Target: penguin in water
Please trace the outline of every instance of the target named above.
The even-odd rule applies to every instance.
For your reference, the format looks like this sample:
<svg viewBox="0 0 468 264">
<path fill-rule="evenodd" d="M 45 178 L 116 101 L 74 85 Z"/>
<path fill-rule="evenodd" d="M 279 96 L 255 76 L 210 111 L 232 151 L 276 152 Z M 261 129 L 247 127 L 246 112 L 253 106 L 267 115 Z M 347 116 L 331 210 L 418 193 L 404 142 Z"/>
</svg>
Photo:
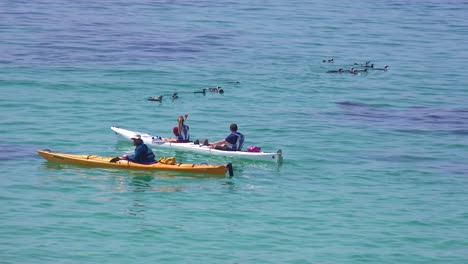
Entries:
<svg viewBox="0 0 468 264">
<path fill-rule="evenodd" d="M 366 61 L 365 64 L 355 63 L 354 64 L 354 65 L 362 67 L 373 67 L 373 64 L 369 65 L 371 61 Z"/>
<path fill-rule="evenodd" d="M 346 70 L 344 71 L 352 74 L 357 74 L 361 72 L 367 72 L 367 69 L 361 70 L 354 69 L 353 67 L 348 70 Z"/>
<path fill-rule="evenodd" d="M 326 72 L 328 73 L 341 73 L 346 72 L 341 68 L 337 70 L 330 70 Z"/>
<path fill-rule="evenodd" d="M 363 72 L 367 72 L 369 70 L 366 68 L 362 70 L 353 69 L 353 72 L 354 74 Z"/>
<path fill-rule="evenodd" d="M 385 65 L 384 68 L 373 68 L 373 70 L 387 71 L 389 66 L 387 65 Z"/>
<path fill-rule="evenodd" d="M 216 87 L 209 88 L 207 89 L 211 92 L 223 94 L 224 92 L 224 91 L 220 86 L 216 86 Z"/>
<path fill-rule="evenodd" d="M 156 96 L 150 97 L 149 96 L 148 101 L 157 101 L 161 102 L 163 97 L 161 94 L 160 96 Z"/>
<path fill-rule="evenodd" d="M 207 90 L 205 87 L 204 89 L 203 89 L 199 91 L 194 91 L 195 94 L 199 94 L 197 93 L 204 94 L 205 95 Z"/>
<path fill-rule="evenodd" d="M 332 58 L 327 60 L 322 60 L 323 63 L 327 62 L 330 63 L 334 63 L 334 59 Z"/>
<path fill-rule="evenodd" d="M 173 101 L 174 100 L 179 98 L 179 97 L 177 92 L 173 93 L 171 97 Z"/>
</svg>

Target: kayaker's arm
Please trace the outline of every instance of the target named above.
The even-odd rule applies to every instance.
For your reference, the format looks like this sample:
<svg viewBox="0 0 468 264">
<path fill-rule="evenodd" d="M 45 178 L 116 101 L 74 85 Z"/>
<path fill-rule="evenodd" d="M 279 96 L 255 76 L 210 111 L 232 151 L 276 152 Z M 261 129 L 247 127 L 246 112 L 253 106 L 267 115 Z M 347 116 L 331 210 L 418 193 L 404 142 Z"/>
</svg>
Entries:
<svg viewBox="0 0 468 264">
<path fill-rule="evenodd" d="M 210 146 L 211 147 L 215 147 L 217 146 L 226 144 L 228 142 L 224 139 L 219 141 L 218 141 L 210 143 L 209 147 Z"/>
</svg>

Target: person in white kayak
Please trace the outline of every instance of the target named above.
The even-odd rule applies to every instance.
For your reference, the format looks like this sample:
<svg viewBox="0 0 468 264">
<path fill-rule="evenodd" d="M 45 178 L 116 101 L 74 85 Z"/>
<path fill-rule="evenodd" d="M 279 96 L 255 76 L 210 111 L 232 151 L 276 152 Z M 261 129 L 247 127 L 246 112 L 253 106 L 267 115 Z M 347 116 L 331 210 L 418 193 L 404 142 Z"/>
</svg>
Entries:
<svg viewBox="0 0 468 264">
<path fill-rule="evenodd" d="M 165 142 L 181 143 L 185 143 L 190 141 L 189 128 L 189 126 L 185 124 L 185 119 L 187 118 L 187 114 L 185 118 L 181 115 L 179 115 L 177 120 L 178 122 L 178 126 L 173 128 L 173 132 L 176 137 L 177 138 L 163 138 L 162 140 Z"/>
<path fill-rule="evenodd" d="M 210 148 L 215 149 L 229 151 L 241 151 L 244 141 L 244 136 L 242 133 L 238 132 L 238 128 L 237 124 L 233 123 L 230 126 L 230 130 L 231 132 L 225 139 L 214 142 L 210 144 L 209 145 Z"/>
</svg>

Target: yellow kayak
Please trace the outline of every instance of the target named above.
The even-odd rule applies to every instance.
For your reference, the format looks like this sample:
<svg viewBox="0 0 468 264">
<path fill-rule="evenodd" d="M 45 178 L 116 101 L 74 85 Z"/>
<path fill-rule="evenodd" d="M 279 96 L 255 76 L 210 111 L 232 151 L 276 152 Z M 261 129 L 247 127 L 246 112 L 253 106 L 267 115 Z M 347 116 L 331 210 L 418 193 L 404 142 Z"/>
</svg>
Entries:
<svg viewBox="0 0 468 264">
<path fill-rule="evenodd" d="M 53 162 L 71 164 L 95 167 L 122 168 L 149 170 L 174 171 L 181 172 L 197 173 L 219 175 L 224 175 L 229 171 L 229 176 L 233 176 L 232 166 L 231 162 L 225 165 L 190 164 L 177 163 L 175 164 L 164 164 L 159 162 L 151 164 L 142 164 L 136 163 L 126 160 L 119 160 L 115 162 L 109 162 L 114 157 L 105 157 L 94 155 L 82 155 L 59 153 L 48 150 L 38 150 L 38 152 L 42 157 L 48 161 Z"/>
</svg>

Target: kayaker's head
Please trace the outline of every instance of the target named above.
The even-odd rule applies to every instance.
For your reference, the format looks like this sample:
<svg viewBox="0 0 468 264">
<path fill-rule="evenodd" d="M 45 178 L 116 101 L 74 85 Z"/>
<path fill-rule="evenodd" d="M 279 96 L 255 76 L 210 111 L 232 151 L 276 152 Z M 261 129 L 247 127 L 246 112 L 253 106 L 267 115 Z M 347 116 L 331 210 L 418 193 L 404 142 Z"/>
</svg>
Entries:
<svg viewBox="0 0 468 264">
<path fill-rule="evenodd" d="M 184 117 L 181 115 L 179 115 L 177 120 L 178 122 L 183 124 L 184 122 Z"/>
<path fill-rule="evenodd" d="M 143 140 L 142 140 L 140 135 L 138 134 L 131 138 L 133 140 L 133 144 L 136 146 L 143 143 Z"/>
<path fill-rule="evenodd" d="M 230 125 L 230 130 L 233 132 L 237 132 L 238 129 L 237 124 L 233 123 Z"/>
</svg>

